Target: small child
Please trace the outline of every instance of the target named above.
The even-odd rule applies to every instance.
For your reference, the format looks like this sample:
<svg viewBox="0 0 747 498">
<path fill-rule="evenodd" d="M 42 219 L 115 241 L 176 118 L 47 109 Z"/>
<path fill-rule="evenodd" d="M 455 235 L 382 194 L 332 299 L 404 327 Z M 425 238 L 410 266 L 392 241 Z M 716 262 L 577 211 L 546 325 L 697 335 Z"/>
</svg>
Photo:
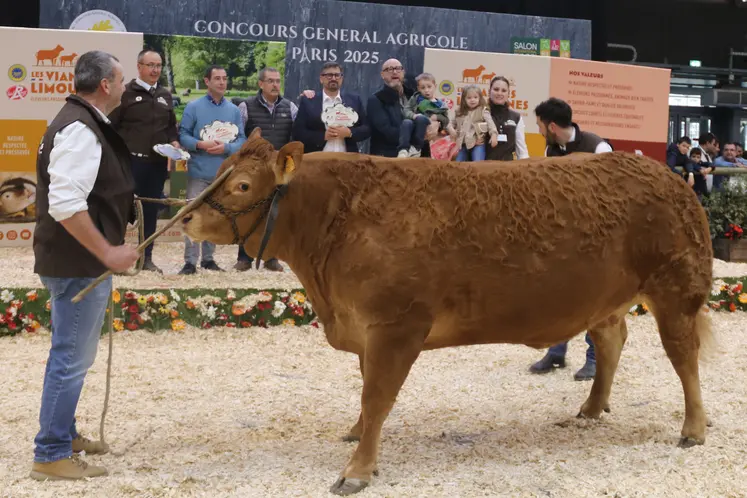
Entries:
<svg viewBox="0 0 747 498">
<path fill-rule="evenodd" d="M 698 147 L 694 147 L 690 150 L 689 161 L 691 162 L 694 179 L 694 183 L 692 186 L 699 199 L 702 201 L 704 197 L 708 197 L 707 177 L 714 169 L 713 165 L 703 160 L 702 150 Z M 683 175 L 686 181 L 689 173 L 684 170 Z"/>
<path fill-rule="evenodd" d="M 448 115 L 448 105 L 440 99 L 435 98 L 436 82 L 435 77 L 429 73 L 422 73 L 416 79 L 418 89 L 409 100 L 402 111 L 404 120 L 400 129 L 400 140 L 398 157 L 420 157 L 426 131 L 432 121 L 440 122 L 439 132 L 456 137 L 456 131 L 450 123 Z"/>
<path fill-rule="evenodd" d="M 456 112 L 455 125 L 457 131 L 456 148 L 456 161 L 467 161 L 468 155 L 471 161 L 484 161 L 486 156 L 485 139 L 489 135 L 492 146 L 497 144 L 498 131 L 487 107 L 486 99 L 477 85 L 468 85 L 463 89 L 459 107 Z"/>
</svg>

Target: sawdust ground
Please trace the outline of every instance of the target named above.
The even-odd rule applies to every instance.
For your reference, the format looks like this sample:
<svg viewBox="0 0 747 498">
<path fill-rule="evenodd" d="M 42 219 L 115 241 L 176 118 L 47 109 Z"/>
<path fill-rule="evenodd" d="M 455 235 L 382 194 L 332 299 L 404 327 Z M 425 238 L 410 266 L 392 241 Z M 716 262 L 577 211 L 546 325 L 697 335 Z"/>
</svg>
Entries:
<svg viewBox="0 0 747 498">
<path fill-rule="evenodd" d="M 574 418 L 592 383 L 573 381 L 572 374 L 583 362 L 585 347 L 582 334 L 570 342 L 567 368 L 544 376 L 530 375 L 526 368 L 544 352 L 511 345 L 476 346 L 425 352 L 417 361 L 384 428 L 379 467 L 381 474 L 360 497 L 547 496 L 554 497 L 747 496 L 747 417 L 747 314 L 711 313 L 722 351 L 701 373 L 705 405 L 715 427 L 708 429 L 706 445 L 688 450 L 676 449 L 684 412 L 682 387 L 662 348 L 652 317 L 629 318 L 629 336 L 613 388 L 611 412 L 598 421 L 581 421 Z M 49 337 L 24 335 L 0 340 L 0 427 L 0 497 L 88 496 L 161 497 L 330 496 L 327 492 L 356 445 L 339 440 L 357 419 L 361 385 L 357 358 L 328 347 L 321 329 L 280 328 L 266 329 L 120 333 L 116 335 L 111 403 L 106 430 L 115 454 L 89 457 L 91 462 L 106 465 L 112 475 L 87 482 L 39 483 L 28 479 Z M 106 341 L 101 341 L 98 358 L 87 379 L 78 413 L 80 430 L 96 437 L 105 383 Z M 566 428 L 555 424 L 570 420 Z"/>
</svg>

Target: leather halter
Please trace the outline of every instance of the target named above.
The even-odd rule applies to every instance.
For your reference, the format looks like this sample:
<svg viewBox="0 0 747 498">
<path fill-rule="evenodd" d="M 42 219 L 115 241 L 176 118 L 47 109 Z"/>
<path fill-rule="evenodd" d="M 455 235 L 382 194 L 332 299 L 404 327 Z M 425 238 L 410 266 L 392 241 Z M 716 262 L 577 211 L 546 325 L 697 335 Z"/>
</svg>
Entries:
<svg viewBox="0 0 747 498">
<path fill-rule="evenodd" d="M 257 202 L 242 210 L 231 210 L 222 205 L 209 195 L 203 200 L 206 204 L 220 213 L 230 221 L 234 237 L 232 244 L 237 244 L 243 247 L 244 243 L 256 230 L 263 219 L 267 216 L 267 221 L 265 227 L 264 233 L 256 259 L 256 268 L 259 269 L 260 260 L 266 246 L 272 233 L 278 213 L 278 204 L 280 199 L 284 197 L 288 190 L 288 184 L 277 185 L 267 197 Z M 262 212 L 258 217 L 250 229 L 245 235 L 241 236 L 236 221 L 239 217 L 250 213 L 259 207 L 263 207 Z"/>
</svg>

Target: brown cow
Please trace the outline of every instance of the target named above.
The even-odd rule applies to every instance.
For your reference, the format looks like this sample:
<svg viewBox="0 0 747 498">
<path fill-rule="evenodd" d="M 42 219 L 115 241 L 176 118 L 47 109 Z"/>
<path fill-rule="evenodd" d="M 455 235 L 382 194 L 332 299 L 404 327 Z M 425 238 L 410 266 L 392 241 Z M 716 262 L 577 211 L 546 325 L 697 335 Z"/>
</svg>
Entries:
<svg viewBox="0 0 747 498">
<path fill-rule="evenodd" d="M 422 350 L 474 344 L 507 343 L 543 348 L 567 340 L 588 329 L 596 346 L 598 364 L 590 395 L 580 408 L 579 417 L 598 418 L 609 406 L 610 389 L 627 333 L 624 317 L 633 303 L 647 302 L 657 321 L 662 343 L 684 388 L 685 418 L 679 445 L 686 447 L 705 442 L 706 420 L 699 383 L 698 359 L 712 334 L 704 307 L 711 289 L 712 251 L 706 215 L 692 189 L 658 161 L 624 152 L 505 162 L 453 163 L 422 158 L 393 159 L 348 153 L 303 153 L 303 145 L 293 141 L 278 152 L 254 130 L 241 150 L 222 163 L 221 171 L 233 164 L 235 170 L 209 200 L 184 219 L 186 233 L 194 239 L 223 244 L 243 243 L 247 252 L 257 254 L 262 230 L 248 236 L 251 226 L 264 227 L 268 204 L 278 209 L 266 252 L 287 262 L 305 288 L 324 329 L 328 341 L 334 348 L 358 354 L 363 377 L 362 412 L 346 439 L 361 441 L 331 491 L 347 495 L 367 487 L 376 468 L 381 429 L 414 362 Z"/>
</svg>

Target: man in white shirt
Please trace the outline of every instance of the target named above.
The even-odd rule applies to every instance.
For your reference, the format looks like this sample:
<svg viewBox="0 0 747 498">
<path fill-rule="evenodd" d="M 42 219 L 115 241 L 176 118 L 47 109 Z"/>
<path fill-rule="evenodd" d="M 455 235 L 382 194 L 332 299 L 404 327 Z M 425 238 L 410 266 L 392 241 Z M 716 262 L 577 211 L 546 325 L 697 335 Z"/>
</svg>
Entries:
<svg viewBox="0 0 747 498">
<path fill-rule="evenodd" d="M 74 82 L 77 94 L 67 96 L 65 104 L 49 126 L 41 142 L 37 164 L 37 222 L 34 235 L 35 271 L 51 295 L 52 344 L 46 366 L 39 421 L 40 429 L 35 439 L 34 461 L 30 476 L 38 480 L 82 479 L 106 475 L 106 468 L 87 464 L 77 456 L 82 450 L 88 455 L 109 451 L 102 444 L 82 437 L 76 429 L 75 413 L 87 371 L 94 361 L 108 301 L 112 291 L 111 277 L 97 286 L 77 304 L 72 303 L 72 298 L 108 269 L 118 272 L 126 271 L 139 257 L 135 248 L 123 244 L 127 225 L 133 214 L 134 182 L 129 168 L 130 156 L 125 142 L 111 126 L 107 117 L 119 104 L 124 89 L 122 68 L 116 58 L 102 51 L 92 51 L 81 55 L 74 69 Z"/>
</svg>

